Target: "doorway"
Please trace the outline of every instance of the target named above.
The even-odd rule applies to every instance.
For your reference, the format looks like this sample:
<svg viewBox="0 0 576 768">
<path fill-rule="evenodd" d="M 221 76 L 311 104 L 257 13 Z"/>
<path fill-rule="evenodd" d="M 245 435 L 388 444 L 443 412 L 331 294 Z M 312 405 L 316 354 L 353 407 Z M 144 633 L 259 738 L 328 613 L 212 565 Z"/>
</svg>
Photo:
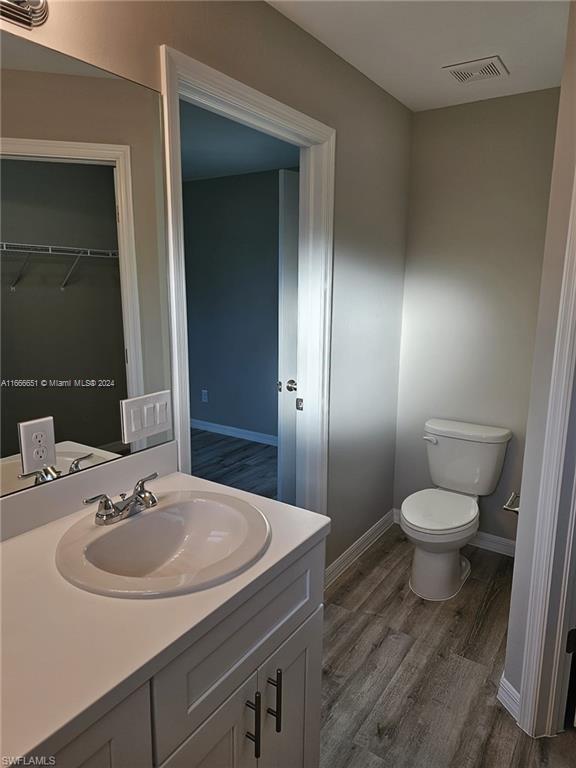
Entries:
<svg viewBox="0 0 576 768">
<path fill-rule="evenodd" d="M 186 297 L 190 388 L 191 440 L 191 471 L 195 476 L 291 503 L 296 503 L 296 383 L 297 357 L 299 148 L 181 100 L 180 117 Z"/>
<path fill-rule="evenodd" d="M 287 390 L 294 401 L 295 425 L 293 431 L 296 447 L 292 454 L 295 467 L 295 504 L 325 514 L 327 503 L 328 403 L 329 395 L 329 353 L 331 310 L 335 131 L 327 126 L 174 50 L 162 47 L 162 69 L 166 139 L 169 224 L 169 257 L 171 301 L 173 390 L 175 429 L 180 470 L 190 473 L 192 466 L 191 403 L 186 282 L 186 272 L 180 116 L 180 102 L 184 101 L 286 143 L 299 150 L 298 256 L 297 296 L 297 368 L 293 383 Z"/>
<path fill-rule="evenodd" d="M 2 245 L 3 284 L 6 294 L 2 303 L 4 329 L 17 327 L 28 334 L 27 355 L 22 356 L 22 339 L 17 346 L 6 336 L 2 345 L 2 366 L 23 373 L 37 385 L 3 400 L 3 423 L 2 450 L 17 453 L 15 424 L 19 421 L 54 413 L 61 432 L 71 437 L 82 426 L 81 442 L 101 447 L 109 459 L 126 452 L 117 427 L 118 400 L 143 392 L 143 371 L 129 147 L 125 145 L 3 138 L 1 155 L 3 202 L 10 207 L 10 222 L 3 220 Z M 80 422 L 70 418 L 69 398 L 74 398 L 85 415 Z M 60 338 L 59 353 L 45 355 L 45 338 Z M 86 357 L 85 338 L 103 340 Z M 100 379 L 106 382 L 95 403 L 93 385 Z M 140 442 L 133 442 L 130 451 L 146 447 Z M 105 318 L 102 314 L 102 296 L 107 298 Z M 89 386 L 77 386 L 75 380 L 87 381 Z M 49 211 L 50 216 L 39 216 L 39 210 Z M 30 398 L 35 393 L 33 411 Z"/>
</svg>

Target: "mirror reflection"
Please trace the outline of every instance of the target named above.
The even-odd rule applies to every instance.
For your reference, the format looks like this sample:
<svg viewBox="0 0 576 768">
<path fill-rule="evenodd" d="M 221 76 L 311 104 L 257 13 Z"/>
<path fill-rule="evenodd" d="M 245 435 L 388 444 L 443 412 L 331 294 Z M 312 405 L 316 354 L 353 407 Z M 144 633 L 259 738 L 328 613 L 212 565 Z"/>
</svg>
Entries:
<svg viewBox="0 0 576 768">
<path fill-rule="evenodd" d="M 2 151 L 0 156 L 1 378 L 0 484 L 2 495 L 51 480 L 172 439 L 169 401 L 170 375 L 160 94 L 2 31 L 0 40 L 2 71 Z M 129 407 L 122 428 L 121 401 L 158 392 L 158 399 L 146 398 L 146 413 L 137 403 Z"/>
</svg>

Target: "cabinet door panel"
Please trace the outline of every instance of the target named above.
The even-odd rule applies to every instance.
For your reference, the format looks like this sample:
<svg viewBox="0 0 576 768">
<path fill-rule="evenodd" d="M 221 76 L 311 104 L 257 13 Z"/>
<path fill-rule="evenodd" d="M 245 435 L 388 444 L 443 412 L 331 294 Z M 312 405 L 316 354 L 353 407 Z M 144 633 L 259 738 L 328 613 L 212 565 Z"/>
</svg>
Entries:
<svg viewBox="0 0 576 768">
<path fill-rule="evenodd" d="M 56 768 L 152 768 L 152 750 L 149 685 L 147 684 L 135 692 L 58 752 L 54 755 Z"/>
<path fill-rule="evenodd" d="M 258 685 L 262 695 L 263 726 L 262 731 L 262 754 L 258 768 L 317 768 L 319 761 L 322 626 L 323 612 L 322 605 L 258 670 Z M 282 678 L 281 701 L 277 689 L 270 681 L 277 681 L 277 674 L 280 669 Z M 279 704 L 281 709 L 281 732 L 276 732 L 278 718 L 268 710 L 277 712 Z"/>
<path fill-rule="evenodd" d="M 254 732 L 254 712 L 247 706 L 247 702 L 254 702 L 257 685 L 257 673 L 254 673 L 250 678 L 225 700 L 221 706 L 162 764 L 162 768 L 256 768 L 257 761 L 254 755 L 254 743 L 247 738 L 246 732 Z"/>
</svg>

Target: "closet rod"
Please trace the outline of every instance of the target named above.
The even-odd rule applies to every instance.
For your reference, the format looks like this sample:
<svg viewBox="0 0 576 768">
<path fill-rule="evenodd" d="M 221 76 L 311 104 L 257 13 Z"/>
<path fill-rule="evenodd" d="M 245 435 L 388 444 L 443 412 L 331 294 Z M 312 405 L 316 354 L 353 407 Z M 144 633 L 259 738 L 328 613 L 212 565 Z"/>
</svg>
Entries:
<svg viewBox="0 0 576 768">
<path fill-rule="evenodd" d="M 47 245 L 7 242 L 0 242 L 0 252 L 21 253 L 32 255 L 52 255 L 75 256 L 88 256 L 98 258 L 118 258 L 118 251 L 114 250 L 87 248 L 83 248 L 55 245 Z"/>
</svg>

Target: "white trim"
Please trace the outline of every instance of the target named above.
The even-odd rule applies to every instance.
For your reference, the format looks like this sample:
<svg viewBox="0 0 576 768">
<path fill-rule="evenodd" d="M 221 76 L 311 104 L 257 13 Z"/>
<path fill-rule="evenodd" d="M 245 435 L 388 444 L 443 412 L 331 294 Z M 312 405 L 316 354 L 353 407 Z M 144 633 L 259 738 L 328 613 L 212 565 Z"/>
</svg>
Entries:
<svg viewBox="0 0 576 768">
<path fill-rule="evenodd" d="M 510 539 L 498 536 L 483 531 L 479 531 L 469 544 L 478 548 L 502 554 L 513 558 L 515 554 L 515 540 Z"/>
<path fill-rule="evenodd" d="M 532 566 L 529 600 L 526 621 L 527 631 L 520 688 L 522 692 L 518 723 L 531 736 L 552 735 L 562 728 L 562 722 L 555 719 L 553 713 L 558 712 L 558 694 L 561 679 L 566 675 L 567 656 L 564 652 L 568 561 L 574 542 L 574 520 L 576 516 L 576 506 L 572 497 L 568 528 L 571 532 L 572 542 L 558 534 L 558 527 L 571 402 L 574 384 L 574 371 L 576 363 L 576 177 L 572 192 L 571 210 L 558 314 L 543 453 L 543 458 L 534 539 L 536 543 Z M 553 585 L 554 572 L 558 573 L 559 566 L 564 566 L 563 580 L 559 588 Z M 548 675 L 545 666 L 553 648 L 552 675 Z M 551 615 L 551 605 L 558 600 L 558 616 Z"/>
<path fill-rule="evenodd" d="M 179 98 L 301 147 L 300 194 L 298 376 L 299 396 L 304 396 L 304 410 L 298 413 L 297 440 L 297 504 L 324 514 L 327 510 L 327 476 L 330 343 L 332 288 L 335 134 L 333 129 L 175 50 L 162 45 L 161 56 L 165 135 L 168 212 L 168 255 L 169 265 L 172 365 L 175 436 L 178 442 L 180 471 L 189 472 L 191 464 L 189 383 L 180 145 Z"/>
<path fill-rule="evenodd" d="M 3 156 L 9 155 L 21 159 L 40 159 L 58 162 L 70 162 L 92 164 L 105 164 L 114 166 L 116 200 L 118 212 L 117 230 L 122 307 L 127 364 L 126 368 L 128 397 L 141 395 L 144 390 L 140 316 L 132 190 L 130 146 L 94 143 L 11 138 L 1 138 L 0 151 Z"/>
<path fill-rule="evenodd" d="M 325 587 L 327 588 L 361 557 L 367 549 L 371 546 L 388 530 L 394 525 L 394 510 L 390 510 L 325 569 Z"/>
<path fill-rule="evenodd" d="M 502 675 L 497 694 L 497 699 L 517 722 L 520 706 L 520 694 Z"/>
<path fill-rule="evenodd" d="M 401 509 L 397 508 L 393 508 L 392 512 L 393 510 L 394 523 L 399 525 L 400 523 L 401 513 Z"/>
<path fill-rule="evenodd" d="M 278 446 L 278 437 L 275 435 L 263 433 L 201 420 L 192 418 L 190 422 L 191 427 L 197 429 L 209 432 L 247 440 L 258 443 L 274 446 Z"/>
<path fill-rule="evenodd" d="M 574 475 L 571 496 L 571 509 L 566 540 L 564 566 L 560 588 L 560 596 L 557 623 L 558 630 L 556 634 L 553 658 L 551 691 L 548 702 L 548 732 L 555 732 L 564 728 L 564 724 L 569 687 L 572 656 L 565 653 L 567 635 L 571 628 L 576 627 L 576 607 L 574 603 L 576 574 L 576 472 Z"/>
</svg>

